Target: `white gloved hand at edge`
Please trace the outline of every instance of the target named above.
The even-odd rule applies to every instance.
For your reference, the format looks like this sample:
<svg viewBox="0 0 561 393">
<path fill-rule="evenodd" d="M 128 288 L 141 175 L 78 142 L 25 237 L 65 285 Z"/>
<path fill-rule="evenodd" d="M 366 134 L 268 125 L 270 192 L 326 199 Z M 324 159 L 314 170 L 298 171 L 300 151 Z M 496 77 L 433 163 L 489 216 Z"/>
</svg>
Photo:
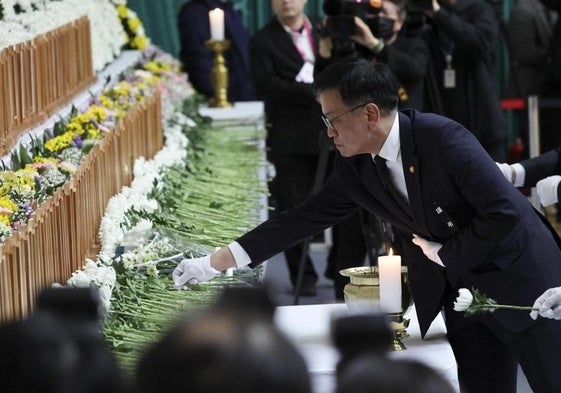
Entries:
<svg viewBox="0 0 561 393">
<path fill-rule="evenodd" d="M 442 244 L 440 243 L 429 241 L 425 239 L 414 234 L 413 237 L 412 242 L 416 245 L 420 247 L 427 258 L 439 265 L 445 267 L 439 255 L 438 256 L 438 251 L 442 248 Z"/>
<path fill-rule="evenodd" d="M 206 282 L 220 273 L 219 271 L 213 268 L 210 264 L 210 255 L 198 258 L 183 259 L 174 270 L 172 274 L 174 285 L 177 289 L 187 284 L 196 284 L 202 282 Z"/>
<path fill-rule="evenodd" d="M 558 202 L 558 187 L 561 180 L 561 176 L 555 175 L 556 176 L 551 176 L 541 180 L 536 184 L 536 190 L 540 200 L 540 203 L 544 206 L 548 206 L 557 202 Z"/>
<path fill-rule="evenodd" d="M 539 308 L 538 312 L 537 310 L 531 311 L 530 315 L 533 319 L 537 318 L 538 314 L 543 317 L 552 319 L 561 320 L 561 287 L 557 287 L 555 288 L 551 288 L 547 290 L 539 297 L 535 300 L 533 307 L 537 307 Z"/>
</svg>

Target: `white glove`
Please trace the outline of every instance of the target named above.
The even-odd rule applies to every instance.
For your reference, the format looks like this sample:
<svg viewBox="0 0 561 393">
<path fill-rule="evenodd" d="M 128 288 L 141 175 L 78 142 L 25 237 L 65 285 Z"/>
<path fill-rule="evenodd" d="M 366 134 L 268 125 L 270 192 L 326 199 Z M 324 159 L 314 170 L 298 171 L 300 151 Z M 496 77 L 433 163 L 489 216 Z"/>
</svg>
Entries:
<svg viewBox="0 0 561 393">
<path fill-rule="evenodd" d="M 555 288 L 551 288 L 547 290 L 539 297 L 535 300 L 533 307 L 539 307 L 539 311 L 531 311 L 530 315 L 533 319 L 537 318 L 538 314 L 543 317 L 552 319 L 561 320 L 561 287 L 557 287 Z"/>
<path fill-rule="evenodd" d="M 438 256 L 438 251 L 442 248 L 442 244 L 440 243 L 429 241 L 423 238 L 416 235 L 412 235 L 414 236 L 412 240 L 413 243 L 421 248 L 423 252 L 430 260 L 443 267 L 445 267 L 439 255 Z"/>
<path fill-rule="evenodd" d="M 205 282 L 209 280 L 220 273 L 219 271 L 213 268 L 210 264 L 210 254 L 201 258 L 183 259 L 174 270 L 172 274 L 174 285 L 177 289 L 187 284 L 196 284 L 201 282 Z"/>
<path fill-rule="evenodd" d="M 507 180 L 508 181 L 512 183 L 512 169 L 510 165 L 506 163 L 501 163 L 495 162 L 498 167 L 502 173 L 503 175 Z"/>
<path fill-rule="evenodd" d="M 541 180 L 536 184 L 536 190 L 540 200 L 540 203 L 544 206 L 548 206 L 557 202 L 558 202 L 558 194 L 557 192 L 559 183 L 561 182 L 561 176 L 555 175 L 556 176 L 551 176 Z"/>
</svg>

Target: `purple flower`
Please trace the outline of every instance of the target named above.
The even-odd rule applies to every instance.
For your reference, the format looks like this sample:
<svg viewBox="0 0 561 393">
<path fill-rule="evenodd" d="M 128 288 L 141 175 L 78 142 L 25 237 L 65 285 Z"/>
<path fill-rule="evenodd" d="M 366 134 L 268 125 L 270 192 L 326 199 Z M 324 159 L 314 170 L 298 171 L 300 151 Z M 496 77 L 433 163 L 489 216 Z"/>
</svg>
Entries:
<svg viewBox="0 0 561 393">
<path fill-rule="evenodd" d="M 78 135 L 72 140 L 73 141 L 69 144 L 74 147 L 81 148 L 83 144 L 83 141 L 80 135 Z"/>
<path fill-rule="evenodd" d="M 93 118 L 88 119 L 100 130 L 106 132 L 110 132 L 110 129 L 102 124 L 98 122 Z"/>
</svg>

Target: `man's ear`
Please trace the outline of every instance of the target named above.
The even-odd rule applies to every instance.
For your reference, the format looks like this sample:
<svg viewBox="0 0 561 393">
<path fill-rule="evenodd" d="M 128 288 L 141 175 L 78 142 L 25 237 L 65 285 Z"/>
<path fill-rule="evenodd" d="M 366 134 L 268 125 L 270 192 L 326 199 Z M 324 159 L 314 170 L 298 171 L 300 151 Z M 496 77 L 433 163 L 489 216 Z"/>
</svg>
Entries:
<svg viewBox="0 0 561 393">
<path fill-rule="evenodd" d="M 380 119 L 381 115 L 379 107 L 375 104 L 374 103 L 370 103 L 366 105 L 366 106 L 368 121 L 370 122 L 372 121 L 377 123 Z"/>
</svg>

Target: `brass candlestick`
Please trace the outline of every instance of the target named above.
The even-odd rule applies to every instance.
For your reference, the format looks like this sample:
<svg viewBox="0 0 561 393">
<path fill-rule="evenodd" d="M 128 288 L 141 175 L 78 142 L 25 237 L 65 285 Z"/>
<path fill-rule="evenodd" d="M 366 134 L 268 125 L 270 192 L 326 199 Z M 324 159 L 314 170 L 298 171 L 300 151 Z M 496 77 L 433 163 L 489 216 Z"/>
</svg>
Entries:
<svg viewBox="0 0 561 393">
<path fill-rule="evenodd" d="M 204 42 L 205 43 L 206 48 L 213 51 L 215 55 L 213 67 L 211 73 L 211 79 L 215 94 L 214 101 L 211 105 L 212 107 L 225 108 L 233 107 L 232 106 L 227 97 L 228 81 L 228 72 L 223 55 L 223 52 L 230 48 L 231 41 L 227 39 L 219 41 L 211 39 Z"/>
<path fill-rule="evenodd" d="M 390 349 L 394 351 L 400 351 L 406 349 L 405 345 L 400 340 L 409 337 L 409 335 L 406 330 L 409 325 L 409 320 L 403 318 L 403 312 L 397 313 L 389 313 L 388 315 L 390 319 L 390 326 L 392 330 L 393 336 L 392 344 Z"/>
</svg>

